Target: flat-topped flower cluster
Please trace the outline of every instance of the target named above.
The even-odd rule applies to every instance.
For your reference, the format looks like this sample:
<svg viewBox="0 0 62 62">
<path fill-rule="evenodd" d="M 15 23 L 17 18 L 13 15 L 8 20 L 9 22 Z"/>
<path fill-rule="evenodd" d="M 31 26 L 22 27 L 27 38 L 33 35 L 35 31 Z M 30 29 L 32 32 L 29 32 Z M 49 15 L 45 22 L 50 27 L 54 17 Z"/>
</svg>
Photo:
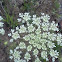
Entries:
<svg viewBox="0 0 62 62">
<path fill-rule="evenodd" d="M 18 41 L 16 40 L 22 38 L 24 41 L 19 40 L 21 41 L 17 47 L 13 50 L 10 50 L 10 59 L 14 59 L 14 62 L 30 62 L 28 61 L 35 62 L 41 62 L 43 61 L 39 58 L 41 57 L 45 60 L 47 61 L 45 62 L 49 62 L 49 56 L 51 56 L 52 60 L 52 62 L 55 62 L 55 59 L 59 57 L 59 52 L 53 48 L 57 47 L 56 46 L 55 42 L 56 43 L 58 44 L 56 45 L 62 46 L 62 37 L 61 33 L 60 33 L 57 31 L 59 31 L 58 27 L 58 23 L 55 23 L 55 21 L 49 22 L 50 18 L 51 17 L 47 14 L 41 13 L 41 15 L 42 16 L 38 17 L 35 15 L 31 16 L 29 15 L 31 14 L 27 13 L 22 14 L 24 13 L 19 13 L 19 18 L 17 19 L 19 23 L 22 23 L 19 28 L 17 25 L 16 29 L 11 29 L 11 33 L 8 33 L 8 35 L 11 39 L 10 38 L 10 42 L 14 42 L 14 40 Z M 19 35 L 23 34 L 22 35 L 25 33 L 26 34 L 22 37 Z M 28 22 L 32 21 L 31 22 L 31 23 Z M 59 33 L 55 33 L 57 32 L 58 32 Z"/>
</svg>

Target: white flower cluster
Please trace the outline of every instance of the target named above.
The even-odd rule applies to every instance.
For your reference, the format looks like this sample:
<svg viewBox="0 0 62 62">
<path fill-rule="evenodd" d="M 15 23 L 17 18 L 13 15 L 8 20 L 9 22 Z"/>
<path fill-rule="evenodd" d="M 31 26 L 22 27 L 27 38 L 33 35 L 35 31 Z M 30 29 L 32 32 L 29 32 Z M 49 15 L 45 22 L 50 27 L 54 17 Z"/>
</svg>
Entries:
<svg viewBox="0 0 62 62">
<path fill-rule="evenodd" d="M 59 51 L 58 53 L 56 49 L 55 52 L 52 48 L 50 51 L 50 54 L 52 58 L 52 62 L 55 62 L 55 58 L 58 58 L 59 54 Z"/>
<path fill-rule="evenodd" d="M 36 15 L 33 15 L 33 19 L 32 17 L 33 22 L 32 23 L 37 25 L 38 27 L 40 25 L 41 19 L 40 17 L 36 17 Z"/>
<path fill-rule="evenodd" d="M 48 61 L 47 54 L 47 52 L 46 51 L 42 51 L 41 54 L 41 58 L 42 56 L 44 60 L 45 58 L 47 62 Z"/>
<path fill-rule="evenodd" d="M 31 56 L 27 51 L 24 58 L 28 61 L 27 62 L 32 58 L 30 58 Z"/>
<path fill-rule="evenodd" d="M 24 59 L 22 59 L 22 55 L 20 55 L 24 52 L 18 51 L 18 49 L 26 49 L 26 46 L 24 42 L 20 42 L 19 46 L 18 46 L 14 49 L 14 53 L 13 50 L 10 50 L 10 55 L 11 53 L 10 59 L 13 59 L 14 57 L 14 62 L 26 62 L 27 59 L 27 62 L 32 58 L 30 58 L 31 56 L 27 51 L 25 54 Z M 29 45 L 28 47 L 30 47 Z M 20 58 L 21 58 L 21 59 L 20 60 Z"/>
<path fill-rule="evenodd" d="M 41 18 L 44 22 L 49 22 L 50 18 L 50 17 L 47 13 L 46 15 L 43 13 L 40 14 L 42 15 Z"/>
<path fill-rule="evenodd" d="M 0 34 L 4 35 L 5 34 L 5 30 L 3 28 L 4 23 L 2 21 L 3 19 L 1 15 L 0 17 Z"/>
<path fill-rule="evenodd" d="M 52 61 L 55 61 L 55 58 L 58 58 L 59 54 L 59 52 L 56 52 L 58 51 L 53 49 L 57 46 L 55 44 L 57 40 L 57 44 L 61 46 L 62 46 L 62 35 L 58 33 L 56 34 L 55 32 L 60 30 L 57 28 L 58 24 L 53 21 L 51 23 L 49 22 L 50 18 L 51 17 L 47 14 L 45 15 L 44 13 L 40 13 L 43 15 L 40 17 L 38 17 L 35 15 L 34 14 L 32 18 L 29 14 L 30 13 L 26 13 L 22 14 L 24 13 L 19 13 L 20 20 L 19 18 L 18 21 L 18 22 L 25 23 L 25 21 L 27 26 L 21 25 L 19 29 L 18 25 L 16 28 L 16 31 L 12 30 L 12 35 L 11 33 L 7 35 L 9 36 L 13 36 L 11 37 L 16 40 L 17 39 L 21 37 L 20 34 L 23 33 L 28 33 L 24 35 L 26 36 L 23 36 L 23 40 L 26 42 L 21 42 L 18 44 L 20 45 L 15 48 L 18 52 L 18 49 L 22 51 L 23 50 L 26 51 L 24 55 L 23 54 L 24 58 L 22 59 L 21 57 L 18 61 L 22 62 L 20 61 L 24 59 L 25 62 L 29 62 L 32 58 L 32 56 L 36 58 L 36 59 L 31 62 L 41 62 L 41 60 L 39 58 L 39 54 L 41 51 L 41 57 L 47 61 L 45 62 L 49 61 L 48 56 L 49 54 L 52 58 Z M 32 20 L 32 23 L 29 23 L 29 20 Z M 17 57 L 16 56 L 15 57 L 12 53 L 13 58 Z M 22 54 L 24 52 L 20 53 Z M 15 59 L 14 62 L 16 62 Z M 30 53 L 31 52 L 33 53 Z"/>
<path fill-rule="evenodd" d="M 21 58 L 20 54 L 23 53 L 21 51 L 17 51 L 15 48 L 13 53 L 13 50 L 10 50 L 10 53 L 12 55 L 8 58 L 13 59 L 14 56 L 14 62 L 21 62 L 20 58 Z"/>
<path fill-rule="evenodd" d="M 21 17 L 21 18 L 19 18 L 17 19 L 19 23 L 21 20 L 22 17 L 24 19 L 23 20 L 22 22 L 24 23 L 26 21 L 27 22 L 29 20 L 31 20 L 31 15 L 30 17 L 29 13 L 26 13 L 22 14 L 24 13 L 19 13 L 19 17 Z"/>
<path fill-rule="evenodd" d="M 61 46 L 62 46 L 62 35 L 58 33 L 57 35 L 57 39 L 55 40 L 57 40 L 57 44 Z"/>
<path fill-rule="evenodd" d="M 10 42 L 13 42 L 13 40 L 18 40 L 16 39 L 20 38 L 20 36 L 17 30 L 15 33 L 15 30 L 11 29 L 11 33 L 8 34 L 8 35 L 10 38 L 12 35 L 12 39 L 10 39 Z"/>
<path fill-rule="evenodd" d="M 36 57 L 35 62 L 41 62 L 39 58 L 37 58 Z"/>
<path fill-rule="evenodd" d="M 15 29 L 11 29 L 11 33 L 8 34 L 9 37 L 12 37 L 12 39 L 10 39 L 10 42 L 13 42 L 13 40 L 16 40 L 20 38 L 20 33 L 25 33 L 26 32 L 26 28 L 23 24 L 22 26 L 21 24 L 20 29 L 17 25 L 16 30 Z"/>
<path fill-rule="evenodd" d="M 15 51 L 11 50 L 10 51 L 10 57 L 8 58 L 13 59 L 14 59 L 14 62 L 28 62 L 33 58 L 31 58 L 32 54 L 29 52 L 33 50 L 33 56 L 35 56 L 37 58 L 33 61 L 36 62 L 38 61 L 41 62 L 38 56 L 37 56 L 39 52 L 37 49 L 32 50 L 34 49 L 32 49 L 32 45 L 28 45 L 28 48 L 24 42 L 20 42 L 18 46 L 13 50 Z M 23 50 L 28 50 L 25 52 L 23 52 Z M 23 57 L 22 59 L 22 54 L 24 54 Z M 21 52 L 20 50 L 21 48 Z M 22 60 L 23 61 L 21 61 L 21 60 Z"/>
</svg>

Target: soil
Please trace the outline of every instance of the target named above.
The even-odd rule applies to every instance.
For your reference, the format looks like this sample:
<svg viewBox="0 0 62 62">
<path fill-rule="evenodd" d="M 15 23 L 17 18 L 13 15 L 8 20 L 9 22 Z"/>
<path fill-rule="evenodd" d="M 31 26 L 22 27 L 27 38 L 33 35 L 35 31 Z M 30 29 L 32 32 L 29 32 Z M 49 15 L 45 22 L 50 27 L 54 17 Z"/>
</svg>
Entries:
<svg viewBox="0 0 62 62">
<path fill-rule="evenodd" d="M 55 14 L 52 13 L 53 8 L 56 8 L 54 7 L 54 0 L 38 0 L 35 3 L 37 3 L 34 6 L 33 5 L 30 8 L 32 8 L 32 9 L 30 9 L 28 11 L 26 9 L 23 9 L 23 6 L 24 6 L 24 1 L 23 0 L 11 0 L 11 2 L 8 2 L 8 0 L 3 0 L 3 2 L 2 1 L 0 1 L 0 15 L 2 15 L 4 17 L 4 13 L 5 13 L 4 7 L 6 3 L 6 6 L 8 9 L 9 10 L 9 13 L 10 15 L 14 14 L 15 16 L 14 19 L 17 19 L 18 15 L 20 12 L 30 12 L 32 14 L 36 13 L 37 15 L 40 15 L 41 12 L 43 12 L 49 14 L 51 16 L 51 20 L 50 21 L 54 20 L 58 22 L 59 19 L 62 19 L 60 18 L 58 19 Z M 13 62 L 13 61 L 10 61 L 10 59 L 9 59 L 9 53 L 8 53 L 9 51 L 8 51 L 8 47 L 10 45 L 9 42 L 8 42 L 8 45 L 5 46 L 4 43 L 5 41 L 9 41 L 9 39 L 7 35 L 11 31 L 5 27 L 4 28 L 6 30 L 6 32 L 4 36 L 2 36 L 0 35 L 1 42 L 0 42 L 0 62 Z M 60 3 L 61 4 L 60 11 L 59 12 L 60 14 L 62 14 L 61 10 L 62 11 L 62 3 Z M 26 0 L 26 3 L 29 3 L 28 0 Z M 57 59 L 56 62 L 59 62 Z M 51 58 L 49 62 L 51 62 Z M 62 2 L 61 0 L 59 2 Z M 33 8 L 35 8 L 34 10 Z M 34 7 L 32 8 L 32 7 Z M 11 6 L 11 7 L 10 6 Z"/>
</svg>

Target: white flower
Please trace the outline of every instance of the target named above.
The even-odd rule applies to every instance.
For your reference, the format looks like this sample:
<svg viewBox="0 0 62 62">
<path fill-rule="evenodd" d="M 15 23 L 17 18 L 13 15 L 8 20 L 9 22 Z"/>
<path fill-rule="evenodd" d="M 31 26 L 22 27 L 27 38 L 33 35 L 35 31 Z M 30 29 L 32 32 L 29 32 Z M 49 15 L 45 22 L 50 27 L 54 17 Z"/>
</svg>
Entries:
<svg viewBox="0 0 62 62">
<path fill-rule="evenodd" d="M 23 17 L 23 13 L 19 13 L 19 17 Z"/>
<path fill-rule="evenodd" d="M 10 42 L 13 42 L 13 39 L 10 39 Z"/>
<path fill-rule="evenodd" d="M 29 33 L 32 32 L 34 32 L 35 28 L 32 24 L 28 26 L 28 29 Z"/>
<path fill-rule="evenodd" d="M 23 17 L 24 21 L 25 19 L 26 21 L 31 19 L 31 15 L 30 17 L 29 13 L 24 13 Z"/>
<path fill-rule="evenodd" d="M 42 48 L 43 50 L 47 50 L 47 48 L 45 44 L 42 44 Z"/>
<path fill-rule="evenodd" d="M 35 39 L 35 37 L 34 33 L 30 33 L 32 34 L 29 34 L 29 36 L 31 39 Z"/>
<path fill-rule="evenodd" d="M 26 23 L 29 28 L 30 23 L 27 21 Z"/>
<path fill-rule="evenodd" d="M 59 45 L 62 46 L 62 43 Z"/>
<path fill-rule="evenodd" d="M 47 43 L 47 45 L 49 48 L 53 48 L 56 47 L 55 44 L 50 41 Z"/>
<path fill-rule="evenodd" d="M 27 41 L 31 40 L 30 39 L 29 35 L 26 35 L 22 38 L 25 39 Z"/>
<path fill-rule="evenodd" d="M 3 27 L 3 24 L 5 23 L 1 22 L 0 23 L 0 27 Z"/>
<path fill-rule="evenodd" d="M 52 33 L 52 35 L 49 31 L 48 33 L 48 39 L 53 41 L 56 40 L 56 34 Z"/>
<path fill-rule="evenodd" d="M 25 43 L 24 42 L 20 42 L 19 47 L 21 49 L 25 49 L 26 47 Z"/>
<path fill-rule="evenodd" d="M 15 30 L 13 29 L 11 29 L 12 34 Z"/>
<path fill-rule="evenodd" d="M 35 62 L 41 62 L 39 58 L 37 57 L 35 60 Z"/>
<path fill-rule="evenodd" d="M 58 31 L 60 30 L 56 27 L 59 25 L 54 23 L 56 22 L 52 21 L 52 23 L 50 25 L 49 30 Z"/>
<path fill-rule="evenodd" d="M 21 37 L 20 36 L 20 34 L 19 36 L 18 31 L 17 31 L 13 33 L 12 34 L 12 38 L 16 40 Z"/>
<path fill-rule="evenodd" d="M 34 44 L 34 40 L 30 40 L 29 43 L 30 44 Z"/>
<path fill-rule="evenodd" d="M 55 52 L 52 48 L 50 51 L 51 58 L 52 57 L 58 58 L 59 54 L 59 51 L 58 53 L 56 49 Z"/>
<path fill-rule="evenodd" d="M 48 58 L 47 57 L 47 52 L 46 51 L 42 51 L 41 53 L 41 57 L 44 59 Z"/>
<path fill-rule="evenodd" d="M 31 51 L 32 50 L 32 46 L 30 44 L 27 48 L 27 51 Z"/>
<path fill-rule="evenodd" d="M 0 30 L 0 34 L 4 35 L 5 33 L 5 31 L 2 27 Z"/>
<path fill-rule="evenodd" d="M 25 20 L 22 20 L 22 23 L 25 23 Z"/>
<path fill-rule="evenodd" d="M 20 52 L 16 50 L 14 50 L 13 55 L 14 59 L 18 59 L 18 61 L 21 57 L 21 54 L 20 56 L 21 52 L 20 50 Z"/>
<path fill-rule="evenodd" d="M 19 47 L 18 45 L 15 49 L 17 49 L 15 50 L 19 49 Z"/>
<path fill-rule="evenodd" d="M 9 57 L 12 61 L 13 57 L 13 56 L 9 56 Z"/>
<path fill-rule="evenodd" d="M 20 59 L 22 60 L 18 59 L 15 59 L 14 62 L 26 62 L 26 60 Z"/>
<path fill-rule="evenodd" d="M 26 62 L 26 60 L 21 59 L 20 62 Z"/>
<path fill-rule="evenodd" d="M 40 39 L 40 43 L 44 44 L 45 43 L 49 40 L 44 39 Z"/>
<path fill-rule="evenodd" d="M 41 49 L 43 47 L 39 44 L 32 45 L 35 47 L 36 45 L 38 49 Z"/>
<path fill-rule="evenodd" d="M 20 59 L 14 59 L 14 62 L 20 62 Z"/>
<path fill-rule="evenodd" d="M 36 18 L 36 15 L 33 15 L 33 18 Z"/>
<path fill-rule="evenodd" d="M 47 38 L 47 32 L 43 32 L 42 34 L 42 38 Z"/>
<path fill-rule="evenodd" d="M 49 29 L 49 23 L 43 22 L 42 24 L 42 28 L 44 31 L 48 31 Z"/>
<path fill-rule="evenodd" d="M 18 52 L 15 48 L 13 52 L 13 50 L 10 50 L 10 52 L 11 56 L 8 58 L 13 59 L 14 57 L 14 62 L 18 62 L 20 61 L 21 56 L 19 55 L 23 52 L 19 51 Z M 17 61 L 17 60 L 18 60 L 19 61 Z"/>
<path fill-rule="evenodd" d="M 53 56 L 52 61 L 53 62 L 55 62 L 55 58 Z"/>
<path fill-rule="evenodd" d="M 16 19 L 19 21 L 17 22 L 21 22 L 21 18 Z"/>
<path fill-rule="evenodd" d="M 41 22 L 40 17 L 36 17 L 38 18 L 34 17 L 32 18 L 33 22 L 32 23 L 38 26 L 39 26 Z"/>
<path fill-rule="evenodd" d="M 41 19 L 45 22 L 48 22 L 50 18 L 51 17 L 47 14 L 42 16 L 41 15 Z"/>
<path fill-rule="evenodd" d="M 27 51 L 24 57 L 27 61 L 28 62 L 31 58 L 31 56 Z"/>
<path fill-rule="evenodd" d="M 10 49 L 10 54 L 13 54 L 13 50 Z"/>
<path fill-rule="evenodd" d="M 23 18 L 24 21 L 27 21 L 31 19 L 31 15 L 30 17 L 29 13 L 26 13 L 22 14 L 24 13 L 19 13 L 19 17 Z"/>
<path fill-rule="evenodd" d="M 41 15 L 46 15 L 43 13 L 41 13 Z"/>
<path fill-rule="evenodd" d="M 39 39 L 40 35 L 39 37 L 37 36 L 36 35 L 34 41 L 33 39 L 34 43 L 39 43 L 40 41 L 40 37 Z"/>
<path fill-rule="evenodd" d="M 36 34 L 40 34 L 41 32 L 41 31 L 40 27 L 38 27 L 35 32 Z"/>
<path fill-rule="evenodd" d="M 34 48 L 33 55 L 37 56 L 39 52 L 36 48 L 35 50 Z"/>
<path fill-rule="evenodd" d="M 35 38 L 40 39 L 41 39 L 41 34 L 37 34 L 36 33 Z"/>
<path fill-rule="evenodd" d="M 20 25 L 19 33 L 25 33 L 26 31 L 26 26 L 25 28 L 23 24 L 21 27 Z"/>
<path fill-rule="evenodd" d="M 11 33 L 9 33 L 8 35 L 10 38 L 11 34 Z"/>
<path fill-rule="evenodd" d="M 0 21 L 3 20 L 2 16 L 0 16 Z"/>
<path fill-rule="evenodd" d="M 62 42 L 62 35 L 58 33 L 57 35 L 57 39 L 55 40 L 57 40 L 57 44 L 60 45 Z"/>
<path fill-rule="evenodd" d="M 19 30 L 19 27 L 17 25 L 16 30 Z"/>
</svg>

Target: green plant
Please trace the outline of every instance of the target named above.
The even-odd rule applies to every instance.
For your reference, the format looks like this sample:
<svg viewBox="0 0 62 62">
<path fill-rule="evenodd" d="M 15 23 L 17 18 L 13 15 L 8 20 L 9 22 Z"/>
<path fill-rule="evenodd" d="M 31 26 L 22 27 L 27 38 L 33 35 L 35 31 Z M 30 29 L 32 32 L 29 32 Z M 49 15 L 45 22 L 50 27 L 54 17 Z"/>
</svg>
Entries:
<svg viewBox="0 0 62 62">
<path fill-rule="evenodd" d="M 59 2 L 57 1 L 59 0 L 55 0 L 54 4 L 56 9 L 58 9 L 60 6 Z"/>
<path fill-rule="evenodd" d="M 10 0 L 7 0 L 5 1 L 5 0 L 3 0 L 3 2 L 5 4 L 3 9 L 4 9 L 4 19 L 3 20 L 7 27 L 9 27 L 9 28 L 15 28 L 18 24 L 17 21 L 15 20 L 15 18 L 14 18 L 14 13 L 11 12 L 11 10 L 9 9 L 12 8 L 12 5 L 10 5 Z M 9 6 L 10 8 L 8 9 L 8 6 L 6 5 L 9 4 Z M 7 4 L 6 4 L 6 1 L 7 1 Z M 10 13 L 11 12 L 11 13 Z M 11 14 L 11 15 L 10 15 Z"/>
<path fill-rule="evenodd" d="M 53 14 L 57 16 L 56 17 L 60 18 L 58 17 L 62 16 L 58 14 L 58 11 L 60 7 L 60 5 L 58 1 L 59 0 L 55 0 L 54 3 L 54 7 L 52 11 Z"/>
<path fill-rule="evenodd" d="M 32 1 L 28 0 L 28 2 L 27 2 L 24 0 L 24 2 L 23 9 L 27 11 L 34 10 L 33 6 L 34 8 L 34 0 L 30 0 Z"/>
<path fill-rule="evenodd" d="M 2 20 L 8 25 L 8 27 L 14 28 L 18 25 L 17 21 L 14 21 L 14 15 L 10 16 L 9 13 L 5 13 L 5 19 Z"/>
<path fill-rule="evenodd" d="M 31 3 L 30 2 L 28 3 L 25 2 L 25 0 L 24 1 L 24 4 L 23 9 L 28 11 L 29 10 L 30 10 Z"/>
<path fill-rule="evenodd" d="M 58 18 L 62 16 L 62 15 L 58 14 L 58 11 L 54 8 L 53 8 L 52 12 L 57 18 L 58 16 Z"/>
</svg>

